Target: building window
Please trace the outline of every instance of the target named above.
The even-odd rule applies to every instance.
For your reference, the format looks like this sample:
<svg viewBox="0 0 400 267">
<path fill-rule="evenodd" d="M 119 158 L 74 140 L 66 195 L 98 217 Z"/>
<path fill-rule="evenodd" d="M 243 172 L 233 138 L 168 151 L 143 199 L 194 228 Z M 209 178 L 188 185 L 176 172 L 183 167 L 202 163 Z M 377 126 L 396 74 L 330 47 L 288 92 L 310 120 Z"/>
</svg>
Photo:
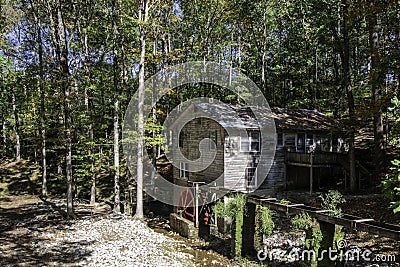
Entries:
<svg viewBox="0 0 400 267">
<path fill-rule="evenodd" d="M 285 145 L 290 153 L 291 152 L 292 152 L 296 150 L 296 135 L 294 134 L 285 134 Z"/>
<path fill-rule="evenodd" d="M 284 145 L 283 142 L 283 135 L 282 133 L 278 133 L 277 136 L 277 146 L 280 147 Z"/>
<path fill-rule="evenodd" d="M 210 140 L 210 145 L 209 149 L 211 150 L 215 150 L 217 145 L 217 131 L 215 130 L 213 131 L 209 131 L 209 138 L 211 141 Z"/>
<path fill-rule="evenodd" d="M 298 133 L 297 136 L 297 151 L 300 152 L 305 152 L 305 134 L 303 133 Z"/>
<path fill-rule="evenodd" d="M 179 133 L 178 144 L 181 149 L 183 147 L 184 139 L 184 133 L 182 131 Z"/>
<path fill-rule="evenodd" d="M 253 188 L 256 187 L 257 183 L 256 176 L 256 167 L 247 167 L 245 171 L 245 175 L 247 183 L 247 187 L 249 188 Z"/>
<path fill-rule="evenodd" d="M 172 146 L 173 140 L 173 133 L 171 129 L 169 132 L 169 134 L 168 138 L 166 138 L 168 141 L 168 146 Z"/>
<path fill-rule="evenodd" d="M 252 131 L 254 132 L 249 132 L 248 131 L 247 136 L 241 136 L 241 140 L 240 145 L 241 143 L 240 150 L 242 152 L 259 152 L 260 150 L 260 134 L 261 133 L 257 132 Z"/>
<path fill-rule="evenodd" d="M 188 179 L 189 174 L 188 167 L 188 163 L 184 162 L 180 162 L 180 178 L 187 179 Z"/>
</svg>

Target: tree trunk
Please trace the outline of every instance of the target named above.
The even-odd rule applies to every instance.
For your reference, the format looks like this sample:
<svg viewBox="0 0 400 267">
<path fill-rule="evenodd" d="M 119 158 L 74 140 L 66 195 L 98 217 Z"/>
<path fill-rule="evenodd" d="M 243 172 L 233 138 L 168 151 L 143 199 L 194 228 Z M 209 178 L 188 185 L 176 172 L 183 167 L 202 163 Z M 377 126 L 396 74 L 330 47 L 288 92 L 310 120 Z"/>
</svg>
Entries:
<svg viewBox="0 0 400 267">
<path fill-rule="evenodd" d="M 120 174 L 119 165 L 119 109 L 118 88 L 118 84 L 119 80 L 118 77 L 119 73 L 118 68 L 118 48 L 117 39 L 118 35 L 117 24 L 117 8 L 119 8 L 118 1 L 113 1 L 112 12 L 113 41 L 113 104 L 113 122 L 114 142 L 113 146 L 114 160 L 114 212 L 120 212 L 120 193 L 119 178 Z"/>
<path fill-rule="evenodd" d="M 42 32 L 41 19 L 37 9 L 35 11 L 34 1 L 32 1 L 32 7 L 34 10 L 33 15 L 34 13 L 34 18 L 37 28 L 38 57 L 39 61 L 38 92 L 40 99 L 40 125 L 41 143 L 42 165 L 42 196 L 45 197 L 48 195 L 47 184 L 47 173 L 46 150 L 46 127 L 45 123 L 46 119 L 45 114 L 45 93 L 43 83 L 44 79 L 43 58 L 43 51 Z"/>
<path fill-rule="evenodd" d="M 76 218 L 74 213 L 73 200 L 73 196 L 72 159 L 72 151 L 71 128 L 70 99 L 70 86 L 69 75 L 70 77 L 68 62 L 68 51 L 69 51 L 67 35 L 67 31 L 63 15 L 61 2 L 57 2 L 56 10 L 57 20 L 57 24 L 55 28 L 55 40 L 57 55 L 59 61 L 61 73 L 61 83 L 63 88 L 64 94 L 64 117 L 65 139 L 65 162 L 67 189 L 67 219 Z"/>
<path fill-rule="evenodd" d="M 379 49 L 379 37 L 377 16 L 375 8 L 374 1 L 372 1 L 370 7 L 370 13 L 368 13 L 367 23 L 368 27 L 369 37 L 369 46 L 371 61 L 370 79 L 372 92 L 373 114 L 374 145 L 374 159 L 375 173 L 374 177 L 377 178 L 381 171 L 383 166 L 384 158 L 384 142 L 382 110 L 381 95 L 381 85 L 383 81 L 382 75 L 380 74 L 379 67 L 380 57 L 378 47 Z"/>
<path fill-rule="evenodd" d="M 14 125 L 15 143 L 15 157 L 16 161 L 20 161 L 21 158 L 20 151 L 21 146 L 20 145 L 19 126 L 19 121 L 18 112 L 16 104 L 15 88 L 12 91 L 12 108 L 15 122 Z"/>
<path fill-rule="evenodd" d="M 40 123 L 42 144 L 41 143 L 42 165 L 42 196 L 46 197 L 48 193 L 47 188 L 47 173 L 46 150 L 46 129 L 45 120 L 46 122 L 45 113 L 45 93 L 43 85 L 44 76 L 43 71 L 43 52 L 41 38 L 41 25 L 39 20 L 38 39 L 39 37 L 39 69 L 40 73 L 39 77 L 40 103 L 40 117 L 41 125 Z"/>
<path fill-rule="evenodd" d="M 90 201 L 90 205 L 94 205 L 96 201 L 96 180 L 95 161 L 95 157 L 93 156 L 94 150 L 94 145 L 93 147 L 94 140 L 94 136 L 92 120 L 92 114 L 90 109 L 91 99 L 91 93 L 86 84 L 85 85 L 84 93 L 85 113 L 86 118 L 89 123 L 88 128 L 89 144 L 90 142 L 88 153 L 90 161 L 91 178 Z M 88 44 L 87 26 L 83 27 L 83 31 L 81 43 L 83 44 L 85 61 L 84 64 L 84 75 L 89 79 L 90 75 L 89 64 L 90 58 Z M 81 26 L 79 22 L 79 26 L 79 30 Z"/>
<path fill-rule="evenodd" d="M 355 191 L 357 183 L 356 184 L 355 153 L 354 143 L 355 137 L 355 127 L 353 124 L 355 120 L 354 111 L 355 107 L 353 94 L 350 79 L 350 48 L 349 39 L 348 16 L 348 5 L 347 0 L 342 0 L 343 16 L 343 60 L 342 58 L 343 66 L 343 83 L 346 91 L 349 114 L 349 120 L 352 125 L 350 125 L 349 136 L 349 147 L 350 181 L 350 187 L 351 191 Z"/>
<path fill-rule="evenodd" d="M 136 209 L 135 218 L 139 219 L 143 219 L 143 155 L 144 139 L 143 141 L 144 133 L 144 118 L 143 114 L 144 96 L 145 61 L 146 43 L 146 35 L 145 24 L 148 18 L 148 0 L 142 0 L 139 9 L 139 20 L 143 22 L 140 27 L 140 43 L 141 49 L 140 53 L 139 70 L 138 102 L 138 130 L 139 138 L 137 146 L 138 146 L 137 157 L 137 190 Z"/>
<path fill-rule="evenodd" d="M 5 119 L 4 118 L 2 125 L 2 130 L 3 146 L 3 151 L 4 155 L 2 156 L 6 157 L 7 155 L 7 140 L 6 127 L 6 123 L 7 123 Z"/>
</svg>

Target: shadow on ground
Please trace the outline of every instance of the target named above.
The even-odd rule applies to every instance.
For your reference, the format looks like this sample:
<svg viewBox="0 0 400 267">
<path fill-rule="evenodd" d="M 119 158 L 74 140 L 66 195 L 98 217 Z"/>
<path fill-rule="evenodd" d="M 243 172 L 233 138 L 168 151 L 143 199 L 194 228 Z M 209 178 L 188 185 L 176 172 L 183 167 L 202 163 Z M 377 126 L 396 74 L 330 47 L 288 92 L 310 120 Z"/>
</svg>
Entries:
<svg viewBox="0 0 400 267">
<path fill-rule="evenodd" d="M 0 195 L 9 195 L 32 194 L 37 194 L 39 189 L 38 187 L 39 183 L 39 170 L 37 166 L 30 162 L 26 160 L 15 161 L 11 162 L 4 160 L 0 165 Z"/>
<path fill-rule="evenodd" d="M 49 228 L 60 230 L 66 229 L 70 226 L 70 222 L 66 221 L 54 208 L 34 196 L 28 197 L 9 196 L 5 197 L 0 197 L 0 266 L 35 266 L 52 265 L 73 266 L 75 262 L 80 262 L 90 255 L 91 251 L 87 249 L 90 244 L 89 242 L 62 242 L 55 246 L 50 244 L 50 236 L 46 237 L 46 232 Z"/>
</svg>

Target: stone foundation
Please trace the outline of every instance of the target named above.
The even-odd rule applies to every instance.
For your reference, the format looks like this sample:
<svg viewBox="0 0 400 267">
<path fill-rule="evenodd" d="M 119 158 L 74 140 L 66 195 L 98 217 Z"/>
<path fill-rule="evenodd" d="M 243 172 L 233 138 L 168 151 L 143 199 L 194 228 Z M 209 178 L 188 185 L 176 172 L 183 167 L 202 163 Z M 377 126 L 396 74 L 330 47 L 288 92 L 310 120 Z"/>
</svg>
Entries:
<svg viewBox="0 0 400 267">
<path fill-rule="evenodd" d="M 198 230 L 194 225 L 194 223 L 186 219 L 181 217 L 177 214 L 175 213 L 171 213 L 170 216 L 170 223 L 172 231 L 173 231 L 184 237 L 191 239 L 197 239 L 198 237 Z"/>
</svg>

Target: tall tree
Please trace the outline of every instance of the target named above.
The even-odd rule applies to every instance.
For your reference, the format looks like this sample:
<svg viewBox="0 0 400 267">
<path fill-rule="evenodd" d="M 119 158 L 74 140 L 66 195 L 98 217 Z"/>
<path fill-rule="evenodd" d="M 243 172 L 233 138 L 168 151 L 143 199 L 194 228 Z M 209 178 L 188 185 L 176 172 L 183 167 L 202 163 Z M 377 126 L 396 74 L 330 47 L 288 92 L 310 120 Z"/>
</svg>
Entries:
<svg viewBox="0 0 400 267">
<path fill-rule="evenodd" d="M 41 139 L 42 173 L 42 191 L 41 193 L 43 197 L 46 197 L 48 193 L 47 184 L 47 172 L 46 149 L 46 126 L 45 101 L 44 78 L 43 45 L 44 41 L 42 38 L 42 22 L 41 14 L 39 14 L 39 9 L 35 1 L 31 1 L 32 10 L 36 32 L 37 47 L 38 61 L 38 73 L 37 78 L 38 94 L 40 98 L 40 131 Z"/>
<path fill-rule="evenodd" d="M 345 89 L 347 96 L 348 109 L 349 117 L 350 128 L 348 133 L 349 137 L 349 151 L 350 185 L 350 189 L 354 192 L 357 188 L 356 178 L 355 145 L 355 129 L 353 124 L 355 119 L 354 112 L 355 114 L 355 109 L 354 98 L 351 84 L 350 75 L 350 56 L 349 21 L 348 23 L 349 15 L 349 5 L 348 0 L 342 0 L 341 4 L 343 11 L 343 51 L 342 55 L 343 75 L 343 85 Z"/>
<path fill-rule="evenodd" d="M 47 2 L 47 8 L 49 11 L 50 30 L 52 36 L 58 69 L 58 75 L 61 87 L 63 91 L 64 103 L 64 120 L 65 142 L 65 170 L 67 189 L 67 218 L 75 218 L 73 202 L 73 189 L 72 166 L 72 148 L 71 125 L 71 115 L 70 76 L 70 72 L 68 62 L 70 48 L 69 45 L 68 32 L 66 22 L 66 16 L 65 11 L 67 7 L 65 2 L 59 0 L 52 2 Z"/>
<path fill-rule="evenodd" d="M 120 74 L 118 64 L 119 64 L 118 43 L 118 29 L 117 24 L 119 20 L 118 17 L 118 11 L 120 7 L 120 0 L 112 0 L 112 25 L 113 47 L 113 108 L 113 129 L 114 143 L 113 142 L 114 161 L 114 212 L 120 212 L 120 183 L 119 179 L 120 177 L 119 154 L 119 96 L 118 98 L 119 76 Z"/>
<path fill-rule="evenodd" d="M 370 70 L 370 77 L 369 79 L 372 91 L 373 115 L 374 143 L 374 154 L 375 176 L 379 176 L 383 166 L 384 156 L 384 134 L 382 112 L 383 105 L 382 100 L 382 91 L 381 93 L 383 82 L 382 71 L 380 67 L 379 34 L 378 16 L 382 4 L 374 0 L 369 2 L 369 5 L 367 11 L 367 24 L 369 40 Z"/>
<path fill-rule="evenodd" d="M 138 92 L 138 130 L 139 138 L 137 146 L 137 178 L 136 207 L 135 218 L 139 219 L 143 219 L 143 175 L 144 177 L 143 168 L 144 137 L 144 94 L 145 70 L 146 48 L 146 37 L 147 33 L 146 24 L 148 20 L 149 6 L 148 0 L 141 0 L 139 6 L 138 19 L 139 21 L 140 45 L 139 77 Z"/>
</svg>

